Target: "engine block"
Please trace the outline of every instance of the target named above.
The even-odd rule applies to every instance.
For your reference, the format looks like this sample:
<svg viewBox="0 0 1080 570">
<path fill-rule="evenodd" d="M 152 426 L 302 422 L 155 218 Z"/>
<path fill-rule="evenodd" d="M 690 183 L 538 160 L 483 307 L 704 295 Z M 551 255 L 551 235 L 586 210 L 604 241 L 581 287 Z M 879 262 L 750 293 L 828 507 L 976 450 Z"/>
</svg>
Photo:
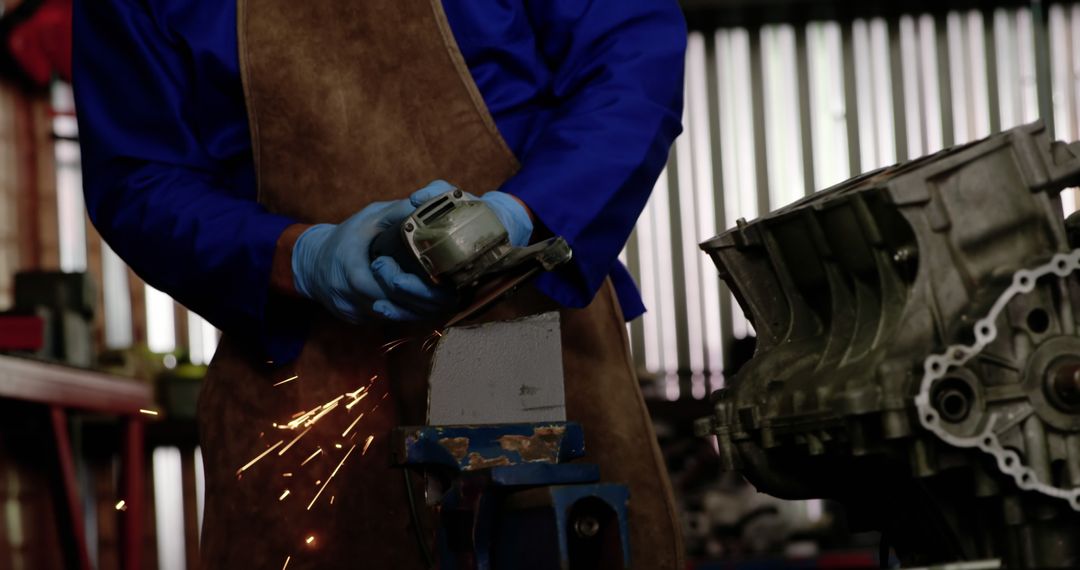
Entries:
<svg viewBox="0 0 1080 570">
<path fill-rule="evenodd" d="M 1008 567 L 1080 567 L 1080 253 L 1061 212 L 1060 190 L 1080 183 L 1080 143 L 1051 142 L 1043 124 L 1035 123 L 857 177 L 725 232 L 702 245 L 755 328 L 758 345 L 753 359 L 713 395 L 715 414 L 698 422 L 699 434 L 716 436 L 723 466 L 741 472 L 762 492 L 788 499 L 833 498 L 845 504 L 851 518 L 880 531 L 907 565 L 998 558 Z"/>
</svg>

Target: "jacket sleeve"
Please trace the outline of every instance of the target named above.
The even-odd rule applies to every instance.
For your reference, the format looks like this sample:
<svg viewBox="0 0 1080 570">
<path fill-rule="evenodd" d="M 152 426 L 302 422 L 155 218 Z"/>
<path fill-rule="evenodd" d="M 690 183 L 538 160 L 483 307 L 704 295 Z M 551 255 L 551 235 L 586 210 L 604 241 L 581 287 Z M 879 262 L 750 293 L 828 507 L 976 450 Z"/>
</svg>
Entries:
<svg viewBox="0 0 1080 570">
<path fill-rule="evenodd" d="M 673 0 L 554 0 L 525 2 L 545 60 L 553 70 L 552 98 L 557 102 L 553 118 L 521 160 L 523 169 L 501 188 L 523 200 L 547 229 L 566 238 L 575 252 L 571 269 L 542 276 L 537 286 L 565 306 L 587 306 L 604 279 L 617 267 L 617 258 L 645 204 L 681 126 L 686 27 L 679 5 Z"/>
<path fill-rule="evenodd" d="M 221 141 L 203 141 L 198 128 L 207 113 L 230 114 L 245 132 L 233 135 L 246 137 L 246 122 L 235 119 L 243 115 L 242 96 L 237 99 L 237 109 L 197 109 L 192 94 L 199 85 L 190 53 L 178 39 L 170 36 L 155 18 L 153 9 L 135 0 L 76 0 L 74 7 L 74 85 L 82 151 L 85 200 L 90 218 L 105 240 L 149 285 L 166 292 L 225 331 L 260 336 L 271 355 L 296 350 L 299 339 L 271 338 L 266 326 L 271 264 L 278 236 L 293 220 L 266 212 L 256 202 L 249 144 L 238 157 L 220 153 Z"/>
</svg>

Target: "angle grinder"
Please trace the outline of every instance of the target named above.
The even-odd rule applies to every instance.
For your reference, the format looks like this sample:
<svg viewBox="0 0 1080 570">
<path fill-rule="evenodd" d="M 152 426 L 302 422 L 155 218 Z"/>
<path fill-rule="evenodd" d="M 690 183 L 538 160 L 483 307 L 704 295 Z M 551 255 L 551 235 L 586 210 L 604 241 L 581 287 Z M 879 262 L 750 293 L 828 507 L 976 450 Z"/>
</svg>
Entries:
<svg viewBox="0 0 1080 570">
<path fill-rule="evenodd" d="M 523 284 L 541 271 L 549 271 L 571 259 L 573 253 L 564 238 L 556 236 L 525 247 L 511 246 L 508 232 L 488 204 L 457 187 L 424 202 L 409 216 L 377 236 L 371 246 L 371 259 L 385 255 L 393 258 L 404 271 L 414 274 L 435 285 L 451 288 L 458 293 L 461 310 L 445 325 L 449 326 L 477 313 Z"/>
</svg>

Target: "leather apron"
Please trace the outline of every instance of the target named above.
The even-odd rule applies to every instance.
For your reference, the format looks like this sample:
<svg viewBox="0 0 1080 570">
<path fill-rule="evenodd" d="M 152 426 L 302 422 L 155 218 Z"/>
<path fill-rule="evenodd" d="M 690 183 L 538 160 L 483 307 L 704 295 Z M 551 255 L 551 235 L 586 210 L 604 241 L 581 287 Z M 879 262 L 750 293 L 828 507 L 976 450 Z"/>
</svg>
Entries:
<svg viewBox="0 0 1080 570">
<path fill-rule="evenodd" d="M 302 309 L 314 315 L 307 342 L 297 361 L 283 366 L 265 362 L 244 340 L 225 335 L 208 372 L 197 412 L 207 483 L 201 558 L 205 569 L 268 568 L 321 568 L 408 569 L 424 567 L 416 535 L 432 540 L 435 517 L 418 496 L 421 531 L 412 526 L 402 472 L 390 466 L 387 436 L 395 426 L 425 424 L 426 378 L 430 356 L 421 346 L 432 325 L 366 324 L 354 327 L 335 320 L 309 304 Z M 519 165 L 500 136 L 458 49 L 439 0 L 324 0 L 302 4 L 280 0 L 238 1 L 239 53 L 261 201 L 267 209 L 310 223 L 339 222 L 374 201 L 398 199 L 440 177 L 478 195 L 499 187 Z M 561 311 L 568 418 L 584 424 L 588 461 L 598 463 L 605 480 L 629 483 L 633 564 L 640 569 L 682 568 L 682 546 L 668 478 L 631 364 L 624 322 L 612 286 L 607 282 L 587 309 Z M 279 429 L 299 412 L 312 409 L 366 385 L 368 395 L 347 412 L 341 402 L 307 431 Z M 509 318 L 551 309 L 555 305 L 537 292 L 525 289 L 484 315 L 485 319 Z M 387 353 L 383 345 L 399 338 L 416 338 Z"/>
</svg>

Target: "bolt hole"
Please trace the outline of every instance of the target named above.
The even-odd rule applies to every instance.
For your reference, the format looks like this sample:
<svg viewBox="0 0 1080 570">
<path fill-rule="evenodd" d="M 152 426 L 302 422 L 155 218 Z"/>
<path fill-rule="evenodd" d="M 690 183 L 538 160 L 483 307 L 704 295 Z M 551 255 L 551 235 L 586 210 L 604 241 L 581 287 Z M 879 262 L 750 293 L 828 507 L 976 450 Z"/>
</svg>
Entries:
<svg viewBox="0 0 1080 570">
<path fill-rule="evenodd" d="M 1063 271 L 1067 269 L 1067 261 L 1062 259 L 1057 262 L 1057 268 L 1061 271 Z"/>
<path fill-rule="evenodd" d="M 1029 276 L 1023 276 L 1019 278 L 1019 285 L 1025 288 L 1029 286 L 1031 281 Z"/>
<path fill-rule="evenodd" d="M 974 391 L 969 384 L 960 378 L 954 377 L 947 377 L 934 386 L 931 397 L 936 411 L 946 422 L 959 423 L 967 418 L 971 410 L 975 397 Z"/>
<path fill-rule="evenodd" d="M 1031 480 L 1031 475 L 1028 473 L 1024 473 L 1021 477 L 1021 481 L 1024 483 L 1029 483 Z"/>
<path fill-rule="evenodd" d="M 1029 312 L 1026 320 L 1028 328 L 1032 333 L 1041 334 L 1048 330 L 1050 323 L 1050 318 L 1048 313 L 1044 310 L 1040 308 L 1036 308 Z"/>
<path fill-rule="evenodd" d="M 991 328 L 987 325 L 982 325 L 980 328 L 980 335 L 985 336 L 990 336 L 991 332 Z"/>
<path fill-rule="evenodd" d="M 1004 461 L 1006 467 L 1012 467 L 1014 464 L 1014 459 L 1011 457 L 1006 457 Z"/>
<path fill-rule="evenodd" d="M 931 363 L 931 371 L 935 373 L 940 372 L 941 368 L 941 364 L 940 363 L 935 361 Z"/>
<path fill-rule="evenodd" d="M 993 446 L 993 440 L 991 437 L 987 437 L 983 439 L 984 446 L 990 447 Z"/>
<path fill-rule="evenodd" d="M 925 418 L 926 422 L 931 423 L 934 421 L 935 417 L 933 414 L 926 414 Z"/>
<path fill-rule="evenodd" d="M 967 399 L 960 395 L 956 394 L 949 394 L 943 398 L 943 402 L 942 406 L 945 414 L 953 417 L 963 415 L 965 414 L 967 407 Z"/>
</svg>

